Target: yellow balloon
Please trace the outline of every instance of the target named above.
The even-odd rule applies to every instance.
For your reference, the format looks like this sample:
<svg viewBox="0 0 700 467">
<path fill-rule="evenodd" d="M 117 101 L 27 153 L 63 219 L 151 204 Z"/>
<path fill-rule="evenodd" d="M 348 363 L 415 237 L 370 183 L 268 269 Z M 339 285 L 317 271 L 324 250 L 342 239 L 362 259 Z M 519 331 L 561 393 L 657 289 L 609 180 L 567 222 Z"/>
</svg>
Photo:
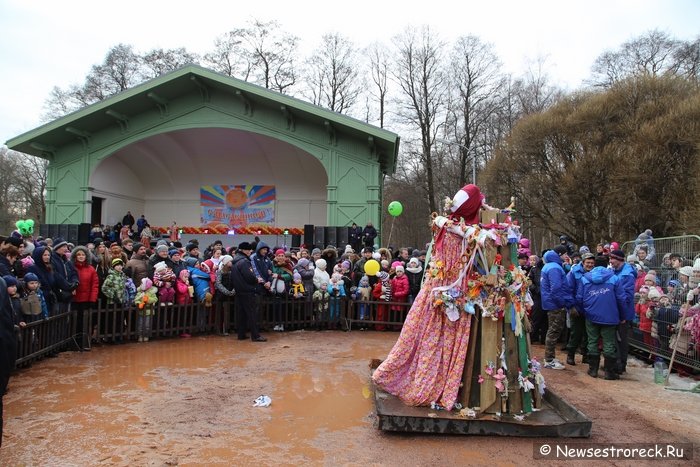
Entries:
<svg viewBox="0 0 700 467">
<path fill-rule="evenodd" d="M 370 259 L 365 263 L 364 268 L 365 273 L 369 276 L 374 276 L 378 273 L 380 269 L 380 265 L 376 260 L 372 259 Z"/>
</svg>

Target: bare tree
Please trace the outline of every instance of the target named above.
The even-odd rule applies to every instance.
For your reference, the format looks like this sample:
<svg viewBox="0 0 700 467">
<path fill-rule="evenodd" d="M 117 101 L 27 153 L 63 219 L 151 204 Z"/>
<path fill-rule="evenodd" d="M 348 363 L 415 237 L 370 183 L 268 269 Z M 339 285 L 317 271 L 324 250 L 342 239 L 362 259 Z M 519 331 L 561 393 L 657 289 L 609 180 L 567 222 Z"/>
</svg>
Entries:
<svg viewBox="0 0 700 467">
<path fill-rule="evenodd" d="M 451 75 L 450 87 L 452 94 L 449 105 L 448 122 L 446 126 L 447 138 L 453 141 L 457 151 L 457 186 L 450 187 L 450 192 L 466 184 L 470 166 L 475 170 L 479 155 L 488 150 L 482 144 L 487 140 L 482 137 L 492 116 L 499 106 L 499 94 L 504 82 L 500 69 L 500 62 L 491 45 L 483 42 L 476 36 L 468 35 L 458 39 L 453 48 L 451 56 Z"/>
<path fill-rule="evenodd" d="M 244 29 L 235 29 L 216 38 L 214 42 L 214 50 L 204 55 L 205 65 L 220 73 L 247 81 L 249 80 L 251 72 L 251 64 L 247 57 L 243 42 Z"/>
<path fill-rule="evenodd" d="M 282 31 L 281 26 L 277 21 L 264 22 L 259 20 L 253 20 L 249 27 L 242 30 L 241 38 L 243 42 L 245 53 L 250 70 L 250 81 L 270 89 L 283 93 L 296 84 L 297 77 L 295 67 L 295 63 L 298 45 L 298 37 Z"/>
<path fill-rule="evenodd" d="M 684 43 L 670 37 L 668 33 L 657 30 L 652 30 L 640 36 L 624 43 L 617 50 L 604 52 L 595 61 L 592 68 L 593 72 L 592 83 L 597 86 L 607 87 L 619 82 L 624 79 L 633 75 L 659 76 L 665 74 L 675 74 L 680 69 L 683 53 L 678 51 L 684 47 Z"/>
<path fill-rule="evenodd" d="M 189 64 L 197 64 L 199 61 L 197 54 L 190 53 L 183 47 L 175 49 L 154 49 L 144 54 L 142 58 L 143 67 L 142 72 L 143 78 L 148 79 L 154 78 L 162 75 Z"/>
<path fill-rule="evenodd" d="M 433 152 L 437 137 L 445 120 L 445 103 L 447 96 L 447 75 L 444 70 L 443 57 L 444 45 L 436 35 L 432 33 L 428 27 L 423 27 L 419 30 L 409 28 L 394 38 L 397 54 L 393 78 L 402 90 L 397 102 L 397 115 L 402 122 L 408 125 L 411 130 L 419 133 L 418 152 L 414 154 L 420 160 L 421 170 L 425 171 L 425 190 L 431 211 L 437 211 L 437 194 L 435 184 Z"/>
<path fill-rule="evenodd" d="M 543 111 L 551 106 L 563 95 L 563 91 L 558 87 L 551 83 L 551 78 L 546 71 L 546 58 L 540 56 L 530 64 L 523 77 L 516 79 L 513 85 L 513 90 L 520 107 L 520 111 L 522 115 L 528 115 Z"/>
<path fill-rule="evenodd" d="M 388 49 L 383 45 L 379 43 L 373 43 L 367 50 L 370 62 L 370 72 L 372 81 L 375 86 L 370 93 L 376 100 L 378 107 L 379 127 L 384 128 L 388 90 L 390 63 L 390 58 Z"/>
<path fill-rule="evenodd" d="M 44 195 L 46 187 L 48 161 L 15 151 L 10 150 L 4 145 L 0 150 L 0 230 L 7 233 L 14 228 L 15 221 L 21 218 L 32 218 L 38 223 L 42 223 L 45 218 L 45 200 Z"/>
<path fill-rule="evenodd" d="M 338 33 L 330 33 L 323 36 L 320 44 L 307 61 L 307 71 L 308 97 L 314 104 L 322 106 L 339 113 L 348 113 L 356 102 L 361 92 L 360 79 L 360 69 L 357 50 L 352 41 Z"/>
</svg>

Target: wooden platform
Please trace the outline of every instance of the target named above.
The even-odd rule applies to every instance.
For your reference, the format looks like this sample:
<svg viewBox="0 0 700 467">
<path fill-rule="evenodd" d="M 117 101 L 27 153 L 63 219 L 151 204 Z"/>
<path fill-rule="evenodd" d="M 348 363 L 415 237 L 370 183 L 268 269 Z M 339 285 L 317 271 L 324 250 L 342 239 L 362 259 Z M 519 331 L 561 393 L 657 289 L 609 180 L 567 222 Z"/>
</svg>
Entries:
<svg viewBox="0 0 700 467">
<path fill-rule="evenodd" d="M 377 429 L 388 431 L 475 435 L 490 435 L 532 437 L 590 437 L 593 422 L 581 412 L 549 390 L 545 391 L 543 409 L 526 415 L 521 422 L 510 415 L 499 416 L 492 414 L 481 414 L 474 418 L 461 417 L 457 411 L 434 410 L 428 407 L 413 407 L 405 405 L 400 399 L 377 388 L 373 384 L 377 417 Z"/>
</svg>

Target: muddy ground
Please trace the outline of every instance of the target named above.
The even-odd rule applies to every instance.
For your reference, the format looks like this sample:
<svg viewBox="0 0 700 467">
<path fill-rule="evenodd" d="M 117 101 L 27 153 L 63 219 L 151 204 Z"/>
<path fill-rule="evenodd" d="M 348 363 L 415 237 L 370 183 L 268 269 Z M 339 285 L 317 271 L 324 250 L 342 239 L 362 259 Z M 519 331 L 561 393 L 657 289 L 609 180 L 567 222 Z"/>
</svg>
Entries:
<svg viewBox="0 0 700 467">
<path fill-rule="evenodd" d="M 103 465 L 398 465 L 533 465 L 533 442 L 540 439 L 396 434 L 375 430 L 368 364 L 370 358 L 384 358 L 396 340 L 397 333 L 301 331 L 268 335 L 269 343 L 255 343 L 228 337 L 212 336 L 95 347 L 90 353 L 65 352 L 55 358 L 42 361 L 13 375 L 5 402 L 5 435 L 0 453 L 0 465 L 70 466 Z M 653 383 L 652 370 L 641 366 L 632 367 L 622 381 L 595 380 L 585 375 L 586 365 L 578 365 L 563 371 L 544 370 L 548 385 L 593 420 L 592 442 L 696 442 L 694 457 L 700 459 L 700 395 L 668 391 Z M 273 399 L 270 408 L 253 407 L 253 400 L 264 393 Z M 640 465 L 631 461 L 618 461 L 604 465 Z M 667 465 L 699 465 L 693 461 Z M 583 461 L 580 465 L 592 466 L 599 462 Z M 536 355 L 541 357 L 544 349 L 536 347 Z"/>
</svg>

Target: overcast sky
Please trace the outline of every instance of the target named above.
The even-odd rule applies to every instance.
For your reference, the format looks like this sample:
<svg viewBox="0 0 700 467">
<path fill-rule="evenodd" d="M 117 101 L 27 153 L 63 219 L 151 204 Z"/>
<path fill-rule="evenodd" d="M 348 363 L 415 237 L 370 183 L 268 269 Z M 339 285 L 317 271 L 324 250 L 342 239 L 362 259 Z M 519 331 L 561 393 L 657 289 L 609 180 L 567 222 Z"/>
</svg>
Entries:
<svg viewBox="0 0 700 467">
<path fill-rule="evenodd" d="M 284 30 L 300 36 L 303 51 L 313 50 L 323 33 L 338 31 L 362 47 L 376 40 L 389 43 L 391 38 L 409 25 L 428 25 L 448 42 L 468 33 L 493 44 L 507 71 L 518 74 L 539 57 L 546 57 L 547 71 L 557 83 L 570 89 L 577 88 L 589 75 L 592 62 L 603 51 L 616 48 L 623 42 L 656 27 L 678 39 L 691 40 L 700 34 L 700 0 L 427 0 L 357 0 L 346 2 L 307 0 L 259 0 L 255 2 L 206 0 L 197 2 L 176 0 L 123 0 L 119 2 L 92 0 L 0 0 L 0 144 L 40 125 L 44 102 L 54 86 L 64 87 L 82 81 L 92 65 L 101 62 L 110 47 L 119 43 L 132 44 L 139 53 L 155 48 L 186 47 L 190 52 L 203 53 L 212 49 L 215 37 L 254 18 L 280 21 Z"/>
</svg>

